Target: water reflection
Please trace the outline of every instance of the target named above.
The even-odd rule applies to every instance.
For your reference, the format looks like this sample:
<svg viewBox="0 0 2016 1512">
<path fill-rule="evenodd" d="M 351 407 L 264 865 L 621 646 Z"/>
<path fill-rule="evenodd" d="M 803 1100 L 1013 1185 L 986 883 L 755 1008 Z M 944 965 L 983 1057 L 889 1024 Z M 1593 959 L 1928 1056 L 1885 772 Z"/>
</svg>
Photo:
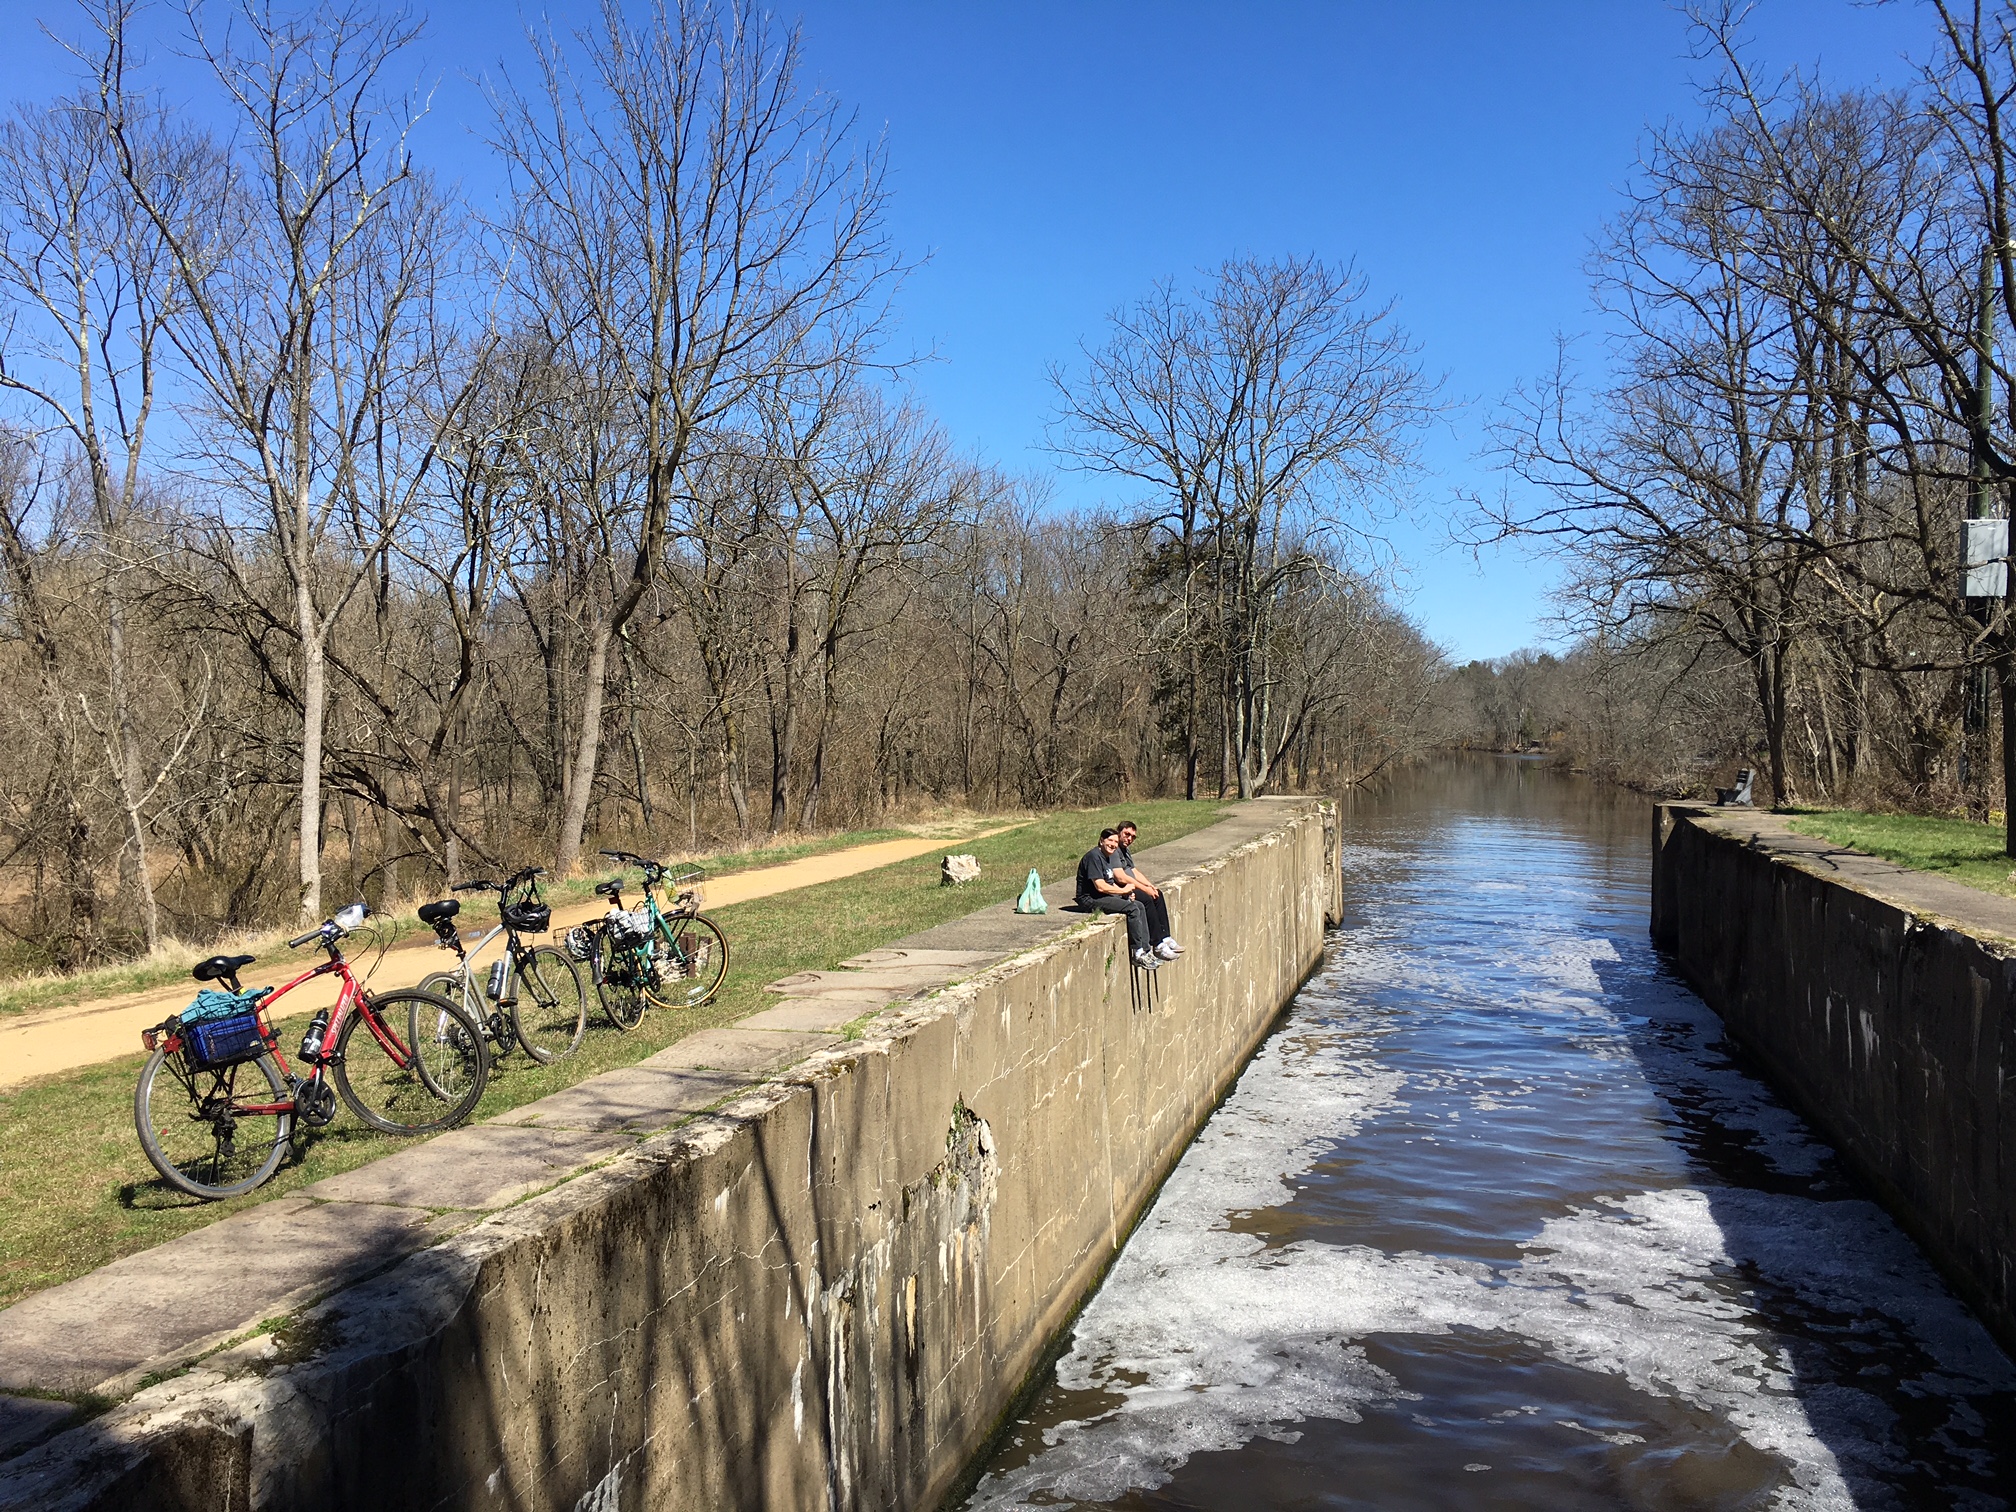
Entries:
<svg viewBox="0 0 2016 1512">
<path fill-rule="evenodd" d="M 1181 1164 L 1083 1318 L 1050 1386 L 975 1491 L 969 1506 L 1440 1508 L 1997 1507 L 2016 1499 L 2016 1372 L 1886 1217 L 1855 1190 L 1829 1152 L 1730 1055 L 1712 1015 L 1664 969 L 1646 939 L 1648 813 L 1643 803 L 1523 764 L 1476 761 L 1440 767 L 1354 809 L 1347 831 L 1351 910 L 1325 965 Z"/>
</svg>

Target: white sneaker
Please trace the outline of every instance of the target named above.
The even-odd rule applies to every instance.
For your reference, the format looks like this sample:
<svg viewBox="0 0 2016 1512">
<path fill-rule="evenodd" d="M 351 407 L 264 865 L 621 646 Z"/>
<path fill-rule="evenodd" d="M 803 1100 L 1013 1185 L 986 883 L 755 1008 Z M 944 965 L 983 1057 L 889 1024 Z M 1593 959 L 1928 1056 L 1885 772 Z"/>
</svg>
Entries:
<svg viewBox="0 0 2016 1512">
<path fill-rule="evenodd" d="M 1135 964 L 1142 969 L 1151 971 L 1159 968 L 1161 961 L 1154 953 L 1144 948 L 1133 952 L 1132 958 Z"/>
<path fill-rule="evenodd" d="M 1183 953 L 1183 948 L 1171 937 L 1165 937 L 1155 948 L 1155 952 L 1162 960 L 1172 960 Z"/>
</svg>

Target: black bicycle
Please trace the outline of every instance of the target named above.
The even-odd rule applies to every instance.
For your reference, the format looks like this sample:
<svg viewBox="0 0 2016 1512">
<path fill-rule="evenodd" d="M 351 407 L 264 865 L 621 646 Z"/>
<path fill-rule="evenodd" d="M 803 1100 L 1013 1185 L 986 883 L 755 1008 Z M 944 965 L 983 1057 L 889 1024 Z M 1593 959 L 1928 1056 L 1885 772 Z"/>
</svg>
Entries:
<svg viewBox="0 0 2016 1512">
<path fill-rule="evenodd" d="M 458 967 L 426 976 L 420 990 L 436 993 L 465 1008 L 475 1021 L 485 1026 L 499 1053 L 507 1053 L 514 1039 L 535 1062 L 551 1063 L 576 1053 L 585 1034 L 587 995 L 573 960 L 551 944 L 527 945 L 520 935 L 545 933 L 551 925 L 551 910 L 540 894 L 538 880 L 545 869 L 531 866 L 502 881 L 479 879 L 453 884 L 452 891 L 490 890 L 499 893 L 499 923 L 466 950 L 455 923 L 461 902 L 453 897 L 423 905 L 417 915 L 435 930 L 438 942 L 458 956 Z M 472 959 L 501 934 L 505 941 L 503 952 L 480 977 Z"/>
</svg>

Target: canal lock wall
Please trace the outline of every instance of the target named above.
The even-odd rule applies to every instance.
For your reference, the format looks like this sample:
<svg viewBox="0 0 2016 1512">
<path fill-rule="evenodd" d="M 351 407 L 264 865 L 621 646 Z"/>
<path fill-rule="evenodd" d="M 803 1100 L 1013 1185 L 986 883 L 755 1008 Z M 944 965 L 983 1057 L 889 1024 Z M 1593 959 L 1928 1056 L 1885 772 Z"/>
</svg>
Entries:
<svg viewBox="0 0 2016 1512">
<path fill-rule="evenodd" d="M 392 1509 L 928 1508 L 939 1504 L 996 1430 L 1185 1147 L 1320 957 L 1324 930 L 1342 911 L 1335 807 L 1285 799 L 1245 806 L 1213 853 L 1167 884 L 1188 953 L 1147 985 L 1133 978 L 1120 920 L 1095 922 L 868 1023 L 860 1038 L 819 1053 L 744 1097 L 422 1251 L 292 1319 L 285 1330 L 216 1355 L 3 1467 L 0 1509 Z"/>
<path fill-rule="evenodd" d="M 1999 903 L 1943 879 L 1925 878 L 1797 836 L 1776 816 L 1660 804 L 1654 815 L 1651 934 L 1683 976 L 1800 1113 L 1825 1136 L 2006 1346 L 2016 1351 L 2016 941 L 1949 916 Z"/>
</svg>

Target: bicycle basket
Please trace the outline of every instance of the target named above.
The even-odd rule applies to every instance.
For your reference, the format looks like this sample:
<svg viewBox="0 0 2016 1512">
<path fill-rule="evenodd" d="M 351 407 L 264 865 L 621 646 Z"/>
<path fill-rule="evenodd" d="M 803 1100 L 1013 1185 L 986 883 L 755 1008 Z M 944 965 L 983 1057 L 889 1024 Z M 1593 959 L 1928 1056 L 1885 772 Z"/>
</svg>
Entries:
<svg viewBox="0 0 2016 1512">
<path fill-rule="evenodd" d="M 688 867 L 666 873 L 662 879 L 662 885 L 675 896 L 690 894 L 696 907 L 700 904 L 705 876 L 704 868 L 696 867 Z"/>
<path fill-rule="evenodd" d="M 627 945 L 634 944 L 649 937 L 652 930 L 652 919 L 648 908 L 642 908 L 626 911 L 613 910 L 605 916 L 613 938 L 620 944 Z"/>
<path fill-rule="evenodd" d="M 269 1033 L 261 1021 L 262 1015 L 255 1010 L 228 1017 L 207 1019 L 191 1024 L 185 1022 L 182 1032 L 183 1053 L 194 1069 L 209 1070 L 259 1058 L 271 1048 Z"/>
<path fill-rule="evenodd" d="M 566 932 L 562 939 L 565 952 L 575 961 L 585 963 L 591 961 L 595 954 L 595 932 L 586 926 L 576 926 Z"/>
<path fill-rule="evenodd" d="M 536 900 L 503 905 L 500 909 L 500 918 L 506 927 L 514 931 L 526 933 L 542 933 L 549 929 L 551 921 L 551 907 L 545 903 Z"/>
</svg>

